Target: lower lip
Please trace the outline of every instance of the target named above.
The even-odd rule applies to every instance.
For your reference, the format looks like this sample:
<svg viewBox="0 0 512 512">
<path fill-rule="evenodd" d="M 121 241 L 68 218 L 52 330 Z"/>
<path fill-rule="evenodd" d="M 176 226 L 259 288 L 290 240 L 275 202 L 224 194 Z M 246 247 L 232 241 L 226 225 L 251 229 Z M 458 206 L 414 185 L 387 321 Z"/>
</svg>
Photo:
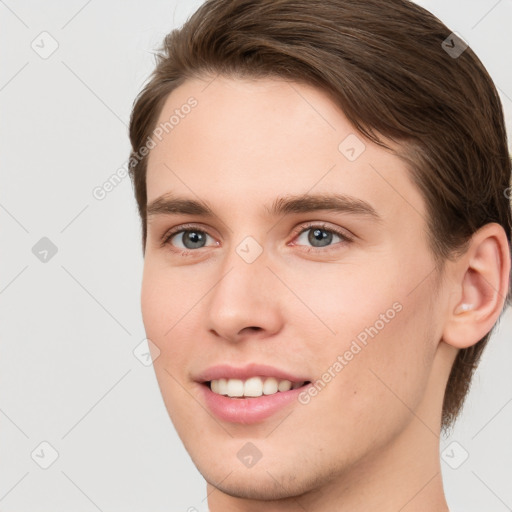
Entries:
<svg viewBox="0 0 512 512">
<path fill-rule="evenodd" d="M 268 418 L 291 403 L 298 403 L 298 395 L 306 389 L 310 384 L 298 388 L 283 392 L 278 392 L 271 395 L 263 395 L 260 397 L 238 398 L 232 398 L 212 392 L 208 385 L 200 384 L 206 405 L 215 416 L 224 421 L 235 423 L 250 424 L 260 422 Z"/>
</svg>

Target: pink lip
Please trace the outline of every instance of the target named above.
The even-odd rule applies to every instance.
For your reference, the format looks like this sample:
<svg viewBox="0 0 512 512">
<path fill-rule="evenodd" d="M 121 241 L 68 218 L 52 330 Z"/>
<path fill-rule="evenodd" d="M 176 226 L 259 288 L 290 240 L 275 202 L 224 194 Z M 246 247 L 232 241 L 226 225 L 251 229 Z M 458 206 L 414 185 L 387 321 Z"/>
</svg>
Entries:
<svg viewBox="0 0 512 512">
<path fill-rule="evenodd" d="M 302 387 L 284 392 L 278 392 L 272 395 L 262 395 L 261 397 L 241 398 L 232 398 L 217 394 L 211 391 L 208 385 L 202 383 L 200 386 L 203 398 L 210 411 L 221 420 L 234 423 L 249 424 L 263 421 L 291 403 L 298 403 L 297 396 L 305 390 L 307 386 Z"/>
<path fill-rule="evenodd" d="M 195 376 L 194 380 L 198 382 L 206 382 L 223 378 L 229 379 L 229 378 L 245 380 L 253 376 L 268 377 L 274 377 L 283 380 L 288 380 L 292 382 L 304 382 L 311 379 L 307 377 L 298 376 L 272 366 L 253 363 L 239 368 L 228 365 L 217 365 L 209 368 Z"/>
<path fill-rule="evenodd" d="M 234 423 L 249 424 L 263 421 L 290 404 L 298 402 L 297 397 L 304 390 L 306 386 L 284 392 L 278 392 L 272 395 L 262 395 L 261 397 L 231 398 L 212 392 L 207 383 L 212 380 L 234 378 L 244 380 L 254 376 L 267 377 L 274 377 L 280 380 L 288 380 L 292 383 L 310 381 L 308 377 L 297 376 L 290 373 L 268 365 L 250 364 L 244 367 L 238 368 L 227 365 L 217 365 L 206 370 L 197 375 L 195 379 L 200 385 L 202 396 L 209 410 L 217 417 L 222 420 Z"/>
</svg>

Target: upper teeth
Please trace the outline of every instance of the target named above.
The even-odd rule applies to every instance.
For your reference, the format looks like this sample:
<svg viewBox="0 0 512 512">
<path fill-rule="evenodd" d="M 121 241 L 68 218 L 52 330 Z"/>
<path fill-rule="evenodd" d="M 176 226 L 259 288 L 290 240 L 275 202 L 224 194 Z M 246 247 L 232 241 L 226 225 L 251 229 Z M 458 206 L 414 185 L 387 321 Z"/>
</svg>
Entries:
<svg viewBox="0 0 512 512">
<path fill-rule="evenodd" d="M 258 397 L 263 395 L 269 395 L 277 393 L 278 391 L 283 392 L 303 386 L 305 382 L 299 382 L 293 383 L 288 380 L 279 380 L 273 377 L 261 377 L 255 376 L 244 381 L 239 379 L 227 379 L 223 378 L 211 381 L 211 390 L 215 393 L 232 397 Z"/>
</svg>

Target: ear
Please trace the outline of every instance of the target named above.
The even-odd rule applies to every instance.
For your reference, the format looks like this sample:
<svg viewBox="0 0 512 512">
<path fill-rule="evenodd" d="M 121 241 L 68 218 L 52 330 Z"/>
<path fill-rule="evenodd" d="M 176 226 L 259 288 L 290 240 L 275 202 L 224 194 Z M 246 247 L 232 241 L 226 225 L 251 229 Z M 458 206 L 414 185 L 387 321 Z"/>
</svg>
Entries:
<svg viewBox="0 0 512 512">
<path fill-rule="evenodd" d="M 485 225 L 473 234 L 467 251 L 455 263 L 455 287 L 449 305 L 448 317 L 443 332 L 443 341 L 454 347 L 462 349 L 473 345 L 489 333 L 497 321 L 503 309 L 509 287 L 509 281 L 511 262 L 511 256 L 508 240 L 502 226 L 496 223 L 490 223 Z"/>
</svg>

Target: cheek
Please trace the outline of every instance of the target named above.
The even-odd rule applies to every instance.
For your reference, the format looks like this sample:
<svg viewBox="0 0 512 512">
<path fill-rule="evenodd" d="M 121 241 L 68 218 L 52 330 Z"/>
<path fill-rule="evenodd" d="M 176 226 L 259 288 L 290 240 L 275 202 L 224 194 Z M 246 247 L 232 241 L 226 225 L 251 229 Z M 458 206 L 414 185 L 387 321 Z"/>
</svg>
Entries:
<svg viewBox="0 0 512 512">
<path fill-rule="evenodd" d="M 168 268 L 165 264 L 160 262 L 158 258 L 146 256 L 144 267 L 141 290 L 141 308 L 143 320 L 147 334 L 149 330 L 157 338 L 169 337 L 173 327 L 185 313 L 187 309 L 190 309 L 197 298 L 193 287 L 186 286 L 187 280 L 178 272 Z"/>
<path fill-rule="evenodd" d="M 141 307 L 142 317 L 147 336 L 151 339 L 152 337 L 159 338 L 162 332 L 165 332 L 165 324 L 167 324 L 167 319 L 163 312 L 167 310 L 171 305 L 171 301 L 170 294 L 166 294 L 162 288 L 162 284 L 160 280 L 156 279 L 156 275 L 151 269 L 147 263 L 145 263 L 141 291 Z"/>
<path fill-rule="evenodd" d="M 340 268 L 337 279 L 318 279 L 312 287 L 310 281 L 298 282 L 296 291 L 313 312 L 318 312 L 318 318 L 311 314 L 300 318 L 300 331 L 306 334 L 308 359 L 318 378 L 332 382 L 326 385 L 331 391 L 322 394 L 327 404 L 330 399 L 343 402 L 357 416 L 369 421 L 372 410 L 386 409 L 398 418 L 408 410 L 399 399 L 411 407 L 417 405 L 424 391 L 435 350 L 432 327 L 433 321 L 428 305 L 432 299 L 428 283 L 416 288 L 413 293 L 415 269 L 404 264 L 400 268 L 387 265 L 373 271 L 369 266 L 366 270 Z"/>
<path fill-rule="evenodd" d="M 141 312 L 146 335 L 160 350 L 160 356 L 157 361 L 161 362 L 168 358 L 168 354 L 173 338 L 180 328 L 180 319 L 184 317 L 189 302 L 183 285 L 183 281 L 172 278 L 174 274 L 167 269 L 161 268 L 147 258 L 145 262 L 141 290 Z M 179 355 L 175 352 L 182 344 L 176 344 L 173 348 L 173 356 Z"/>
<path fill-rule="evenodd" d="M 375 332 L 375 325 L 379 332 L 385 330 L 399 316 L 404 293 L 398 276 L 393 276 L 389 269 L 384 273 L 382 267 L 372 272 L 371 266 L 358 266 L 332 265 L 317 273 L 313 280 L 310 272 L 297 273 L 307 277 L 293 278 L 295 292 L 303 304 L 296 301 L 289 301 L 289 315 L 299 318 L 298 322 L 306 329 L 311 340 L 322 338 L 333 342 L 327 344 L 341 349 L 352 340 L 359 337 L 364 342 L 365 338 L 369 339 L 368 331 Z M 309 313 L 304 311 L 304 305 L 309 309 Z"/>
<path fill-rule="evenodd" d="M 188 300 L 184 295 L 183 286 L 183 281 L 175 279 L 176 274 L 154 263 L 150 258 L 146 258 L 144 268 L 141 292 L 141 304 L 142 316 L 146 335 L 158 349 L 158 355 L 153 362 L 153 367 L 166 408 L 173 422 L 187 422 L 192 420 L 189 416 L 187 405 L 190 398 L 188 394 L 183 392 L 182 384 L 183 378 L 179 369 L 184 368 L 187 361 L 187 351 L 188 344 L 174 342 L 185 322 L 181 321 L 186 313 Z"/>
<path fill-rule="evenodd" d="M 169 372 L 181 382 L 187 378 L 184 374 L 189 368 L 191 363 L 202 351 L 201 343 L 204 338 L 199 331 L 204 317 L 205 297 L 211 285 L 208 280 L 198 279 L 197 271 L 192 268 L 169 268 L 169 264 L 157 258 L 146 258 L 144 268 L 141 290 L 141 305 L 142 317 L 146 335 L 158 348 L 159 356 L 154 362 L 154 369 L 165 398 L 174 394 L 181 396 L 180 386 L 170 377 Z"/>
</svg>

